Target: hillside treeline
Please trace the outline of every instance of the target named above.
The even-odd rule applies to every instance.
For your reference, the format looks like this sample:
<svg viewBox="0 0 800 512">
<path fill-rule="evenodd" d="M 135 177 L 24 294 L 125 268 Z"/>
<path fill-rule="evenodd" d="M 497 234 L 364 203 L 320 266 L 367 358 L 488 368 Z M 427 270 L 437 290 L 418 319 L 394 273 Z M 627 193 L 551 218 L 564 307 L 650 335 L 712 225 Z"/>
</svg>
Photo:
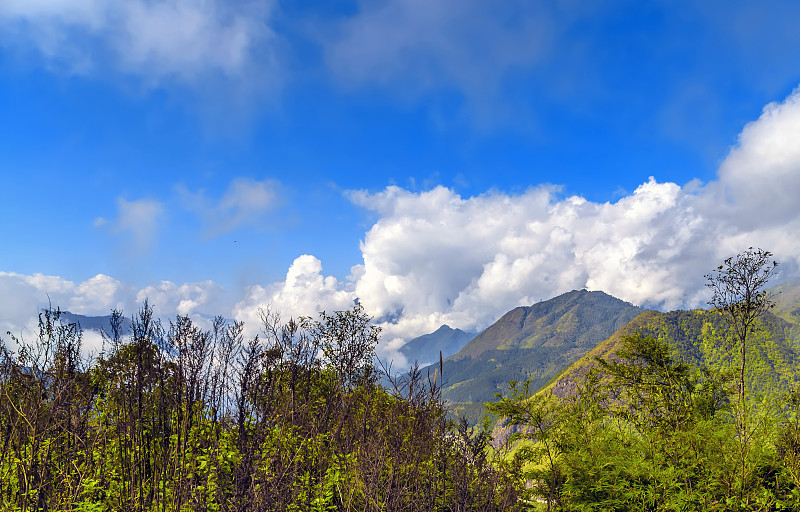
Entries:
<svg viewBox="0 0 800 512">
<path fill-rule="evenodd" d="M 783 361 L 783 353 L 762 326 L 753 342 L 748 373 L 762 376 L 750 381 L 746 402 L 739 402 L 735 363 L 737 347 L 727 344 L 725 330 L 715 334 L 706 329 L 702 344 L 715 355 L 708 365 L 685 361 L 687 350 L 675 351 L 681 341 L 637 333 L 624 335 L 612 356 L 596 358 L 569 395 L 558 397 L 547 391 L 537 393 L 525 383 L 512 382 L 501 400 L 486 404 L 491 412 L 505 418 L 505 429 L 517 431 L 507 439 L 515 459 L 525 467 L 524 475 L 533 484 L 532 493 L 542 499 L 542 509 L 565 511 L 761 511 L 800 510 L 800 388 L 796 386 L 797 362 Z M 707 312 L 687 313 L 675 317 L 695 319 L 713 315 Z M 794 363 L 794 375 L 780 375 Z"/>
<path fill-rule="evenodd" d="M 132 333 L 122 333 L 122 313 L 115 311 L 105 335 L 104 351 L 93 360 L 82 358 L 80 327 L 60 322 L 58 309 L 41 313 L 38 336 L 32 341 L 13 338 L 18 348 L 0 352 L 0 509 L 14 511 L 259 511 L 514 510 L 523 486 L 520 473 L 505 462 L 487 460 L 487 431 L 474 433 L 448 420 L 434 375 L 422 377 L 418 370 L 386 389 L 372 365 L 378 334 L 361 308 L 281 323 L 276 316 L 265 312 L 260 336 L 246 339 L 242 323 L 227 323 L 218 317 L 207 331 L 182 315 L 162 326 L 147 303 L 132 317 Z"/>
</svg>

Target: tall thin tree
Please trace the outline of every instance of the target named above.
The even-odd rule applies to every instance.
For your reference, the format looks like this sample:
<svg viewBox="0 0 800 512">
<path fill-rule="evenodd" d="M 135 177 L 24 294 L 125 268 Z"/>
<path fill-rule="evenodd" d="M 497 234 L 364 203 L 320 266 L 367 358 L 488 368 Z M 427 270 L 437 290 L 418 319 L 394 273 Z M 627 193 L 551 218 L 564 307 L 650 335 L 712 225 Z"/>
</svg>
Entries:
<svg viewBox="0 0 800 512">
<path fill-rule="evenodd" d="M 757 328 L 757 322 L 774 304 L 771 295 L 765 288 L 769 280 L 776 275 L 778 263 L 774 260 L 771 252 L 751 247 L 733 257 L 728 258 L 712 272 L 706 275 L 707 285 L 714 294 L 708 304 L 721 313 L 731 328 L 735 343 L 738 345 L 740 354 L 738 382 L 739 406 L 737 414 L 738 427 L 743 441 L 746 437 L 747 430 L 746 425 L 747 419 L 745 397 L 745 376 L 747 345 L 749 339 Z"/>
</svg>

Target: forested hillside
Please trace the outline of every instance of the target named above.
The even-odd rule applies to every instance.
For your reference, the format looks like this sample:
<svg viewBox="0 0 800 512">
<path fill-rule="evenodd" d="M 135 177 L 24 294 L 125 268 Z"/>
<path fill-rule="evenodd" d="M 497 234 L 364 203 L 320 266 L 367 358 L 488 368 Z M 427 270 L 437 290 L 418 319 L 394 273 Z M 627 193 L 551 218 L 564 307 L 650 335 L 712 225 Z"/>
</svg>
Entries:
<svg viewBox="0 0 800 512">
<path fill-rule="evenodd" d="M 477 422 L 483 413 L 482 403 L 491 399 L 512 380 L 531 380 L 531 386 L 535 389 L 544 385 L 566 368 L 640 313 L 642 309 L 598 291 L 575 290 L 527 307 L 519 307 L 510 311 L 473 339 L 457 353 L 444 361 L 444 383 L 443 396 L 454 410 L 468 415 L 471 423 Z M 433 372 L 435 367 L 424 369 L 425 373 Z"/>
<path fill-rule="evenodd" d="M 786 393 L 775 389 L 765 394 L 748 393 L 745 405 L 736 402 L 736 391 L 730 371 L 686 364 L 673 357 L 665 341 L 637 334 L 620 336 L 613 358 L 601 358 L 574 386 L 567 396 L 559 397 L 547 391 L 536 393 L 523 383 L 512 383 L 502 399 L 486 405 L 516 431 L 505 439 L 538 495 L 550 510 L 721 510 L 741 511 L 796 510 L 800 507 L 800 395 L 796 386 Z M 743 424 L 738 423 L 739 410 L 748 411 Z"/>
<path fill-rule="evenodd" d="M 565 371 L 553 384 L 539 391 L 529 382 L 511 382 L 500 399 L 486 404 L 489 411 L 501 418 L 493 434 L 495 444 L 505 444 L 524 467 L 526 477 L 549 510 L 800 510 L 800 345 L 798 338 L 796 281 L 770 290 L 764 288 L 777 265 L 768 251 L 752 248 L 726 261 L 706 277 L 713 292 L 713 310 L 644 312 Z"/>
<path fill-rule="evenodd" d="M 648 311 L 641 314 L 568 368 L 546 388 L 561 397 L 575 392 L 576 386 L 599 358 L 610 359 L 619 351 L 626 336 L 637 334 L 652 337 L 664 343 L 669 349 L 671 356 L 677 360 L 698 367 L 706 366 L 721 371 L 732 366 L 736 354 L 731 351 L 733 340 L 724 319 L 716 312 L 707 310 L 665 312 Z M 795 325 L 768 312 L 761 320 L 759 326 L 751 342 L 747 364 L 747 386 L 754 392 L 762 393 L 787 391 L 800 381 L 800 348 Z"/>
<path fill-rule="evenodd" d="M 82 356 L 80 327 L 56 310 L 43 310 L 36 339 L 10 338 L 0 352 L 0 509 L 14 511 L 268 511 L 665 510 L 800 510 L 800 331 L 797 283 L 786 283 L 769 292 L 760 287 L 770 273 L 760 271 L 768 251 L 739 255 L 760 272 L 758 285 L 710 310 L 647 312 L 599 292 L 575 291 L 531 307 L 514 309 L 464 347 L 463 354 L 428 369 L 414 369 L 398 381 L 377 372 L 374 352 L 380 333 L 361 307 L 282 322 L 275 314 L 262 313 L 262 335 L 247 340 L 242 323 L 216 318 L 211 329 L 205 331 L 183 316 L 162 324 L 147 302 L 127 320 L 115 310 L 103 330 L 104 351 L 94 360 Z M 470 406 L 446 401 L 443 392 L 497 378 L 510 368 L 517 372 L 504 385 L 493 383 L 482 393 L 501 391 L 484 405 L 499 421 L 493 432 L 488 420 L 477 429 L 450 418 Z M 448 382 L 447 370 L 469 361 L 472 378 L 457 387 Z M 544 369 L 556 378 L 541 390 Z M 599 333 L 612 329 L 614 333 L 595 346 Z M 556 363 L 578 358 L 566 368 Z"/>
</svg>

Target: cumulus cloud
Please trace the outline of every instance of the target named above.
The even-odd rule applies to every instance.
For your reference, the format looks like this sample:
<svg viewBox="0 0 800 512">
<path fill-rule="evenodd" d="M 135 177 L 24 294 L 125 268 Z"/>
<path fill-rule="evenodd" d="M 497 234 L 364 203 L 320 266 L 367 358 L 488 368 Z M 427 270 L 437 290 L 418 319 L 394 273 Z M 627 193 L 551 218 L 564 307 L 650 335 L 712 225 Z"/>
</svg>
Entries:
<svg viewBox="0 0 800 512">
<path fill-rule="evenodd" d="M 288 270 L 284 281 L 265 286 L 255 285 L 247 288 L 243 300 L 236 304 L 233 311 L 234 317 L 245 322 L 249 332 L 256 333 L 260 327 L 259 310 L 267 309 L 280 314 L 283 319 L 313 316 L 322 311 L 344 310 L 352 306 L 355 296 L 350 285 L 339 282 L 334 276 L 323 276 L 321 261 L 312 255 L 302 255 L 296 258 Z"/>
<path fill-rule="evenodd" d="M 208 280 L 203 282 L 178 284 L 168 281 L 163 281 L 157 285 L 148 286 L 140 290 L 136 295 L 136 302 L 140 304 L 146 299 L 154 306 L 157 314 L 163 314 L 168 316 L 176 314 L 183 316 L 190 316 L 203 306 L 205 311 L 210 310 L 209 306 L 221 292 L 221 287 L 212 281 Z"/>
<path fill-rule="evenodd" d="M 380 216 L 361 242 L 362 259 L 344 281 L 324 273 L 321 260 L 307 253 L 295 259 L 281 282 L 249 286 L 230 315 L 246 322 L 251 334 L 259 329 L 258 309 L 266 306 L 288 318 L 351 307 L 359 299 L 385 330 L 379 354 L 393 356 L 403 341 L 432 331 L 444 324 L 464 329 L 483 329 L 514 306 L 530 304 L 576 288 L 598 289 L 637 304 L 666 309 L 704 306 L 708 296 L 703 275 L 725 258 L 754 245 L 773 251 L 788 276 L 800 270 L 800 215 L 800 150 L 795 142 L 800 134 L 800 89 L 781 102 L 767 105 L 759 118 L 746 126 L 719 170 L 717 179 L 707 184 L 693 183 L 682 186 L 650 178 L 617 202 L 596 203 L 577 196 L 562 197 L 557 186 L 535 187 L 517 195 L 496 191 L 466 198 L 443 186 L 417 193 L 391 186 L 377 193 L 350 191 L 350 200 Z M 56 302 L 91 312 L 103 302 L 118 300 L 124 287 L 107 276 L 98 276 L 78 285 L 55 276 L 0 273 L 0 290 L 5 314 L 16 317 L 31 304 L 40 305 L 45 289 Z M 214 303 L 218 290 L 211 281 L 186 285 L 163 282 L 130 295 L 138 300 L 146 296 L 165 305 L 165 313 L 194 313 Z M 270 197 L 251 182 L 233 185 L 214 206 L 230 219 L 249 218 L 239 212 L 257 211 Z M 151 208 L 120 208 L 120 219 L 137 217 L 137 213 Z"/>
<path fill-rule="evenodd" d="M 0 272 L 0 310 L 3 314 L 0 320 L 0 332 L 4 339 L 7 332 L 30 341 L 37 332 L 38 311 L 51 305 L 70 312 L 85 315 L 107 315 L 112 308 L 124 308 L 129 302 L 131 289 L 120 282 L 106 275 L 99 274 L 79 284 L 61 277 L 38 274 L 28 275 L 10 272 Z M 84 339 L 84 348 L 88 351 L 99 351 L 101 338 L 90 335 Z"/>
<path fill-rule="evenodd" d="M 797 193 L 800 188 L 800 142 L 800 92 L 796 91 L 782 103 L 770 103 L 764 109 L 759 119 L 747 124 L 739 136 L 738 143 L 722 164 L 719 171 L 720 183 L 732 215 L 740 211 L 739 223 L 759 223 L 764 217 L 779 223 L 797 218 Z"/>
<path fill-rule="evenodd" d="M 6 34 L 6 46 L 30 43 L 50 62 L 65 67 L 72 72 L 87 73 L 99 66 L 111 63 L 121 71 L 138 75 L 151 82 L 174 80 L 192 85 L 212 73 L 234 79 L 248 76 L 254 68 L 267 68 L 273 76 L 277 75 L 276 36 L 268 24 L 272 9 L 272 2 L 237 2 L 178 0 L 6 0 L 0 6 L 0 26 Z M 97 61 L 106 51 L 105 62 Z"/>
<path fill-rule="evenodd" d="M 368 232 L 362 245 L 364 260 L 355 292 L 378 317 L 388 322 L 387 329 L 401 334 L 430 332 L 444 323 L 461 328 L 483 328 L 512 307 L 536 302 L 575 288 L 600 289 L 629 301 L 671 307 L 698 301 L 688 293 L 696 291 L 694 275 L 686 272 L 685 247 L 700 243 L 704 233 L 692 214 L 692 196 L 673 183 L 659 183 L 651 178 L 631 195 L 615 203 L 596 204 L 576 196 L 559 200 L 554 188 L 535 188 L 517 196 L 496 192 L 465 199 L 443 186 L 419 194 L 392 187 L 379 194 L 353 193 L 353 200 L 384 215 Z M 705 248 L 706 265 L 715 260 L 710 245 Z"/>
<path fill-rule="evenodd" d="M 127 303 L 126 298 L 130 292 L 130 288 L 114 278 L 103 274 L 99 274 L 85 281 L 78 283 L 60 277 L 41 274 L 28 275 L 11 272 L 0 272 L 0 289 L 5 300 L 2 309 L 5 319 L 11 319 L 13 325 L 14 319 L 27 318 L 36 314 L 39 308 L 47 306 L 49 301 L 53 306 L 79 314 L 89 315 L 106 314 L 110 309 L 123 306 Z"/>
<path fill-rule="evenodd" d="M 416 193 L 394 186 L 377 193 L 353 191 L 348 196 L 355 203 L 381 216 L 366 234 L 361 246 L 363 261 L 354 267 L 349 280 L 343 283 L 322 276 L 320 261 L 305 255 L 294 263 L 284 283 L 250 289 L 251 297 L 238 306 L 240 312 L 257 303 L 290 304 L 290 310 L 308 314 L 324 304 L 346 304 L 346 299 L 358 297 L 384 328 L 384 353 L 391 353 L 399 340 L 430 332 L 443 324 L 466 329 L 482 329 L 514 306 L 530 304 L 573 289 L 601 290 L 636 304 L 667 309 L 705 306 L 707 298 L 704 276 L 716 263 L 752 245 L 772 249 L 789 275 L 800 269 L 800 240 L 794 235 L 800 228 L 800 150 L 795 142 L 800 134 L 800 90 L 782 102 L 768 105 L 759 119 L 747 125 L 720 168 L 717 180 L 706 185 L 663 183 L 652 177 L 629 195 L 611 203 L 596 203 L 577 196 L 561 198 L 556 187 L 536 187 L 520 194 L 493 192 L 465 199 L 446 187 Z"/>
<path fill-rule="evenodd" d="M 208 198 L 204 190 L 192 192 L 181 186 L 176 188 L 181 201 L 186 208 L 202 217 L 210 234 L 215 235 L 231 231 L 245 225 L 256 226 L 265 221 L 265 215 L 281 206 L 280 193 L 281 186 L 278 181 L 268 179 L 260 181 L 247 178 L 237 178 L 232 180 L 224 194 L 216 201 Z"/>
<path fill-rule="evenodd" d="M 74 313 L 91 315 L 100 313 L 105 314 L 112 309 L 121 309 L 125 307 L 127 302 L 126 293 L 130 290 L 119 281 L 109 276 L 103 274 L 99 274 L 89 279 L 76 285 L 71 282 L 67 282 L 65 301 L 63 307 Z M 36 287 L 40 290 L 47 291 L 47 287 Z"/>
<path fill-rule="evenodd" d="M 106 316 L 113 309 L 121 309 L 128 318 L 137 311 L 146 298 L 153 307 L 157 316 L 165 320 L 173 319 L 177 315 L 189 316 L 203 328 L 210 328 L 212 315 L 231 313 L 229 305 L 226 311 L 221 303 L 223 288 L 211 281 L 177 284 L 169 281 L 165 281 L 139 289 L 103 274 L 99 274 L 81 282 L 76 282 L 57 276 L 38 274 L 29 275 L 10 272 L 0 272 L 0 338 L 8 342 L 7 332 L 32 342 L 37 332 L 38 312 L 50 305 L 72 313 L 88 316 Z M 86 331 L 84 335 L 83 346 L 85 351 L 98 353 L 103 345 L 99 333 Z"/>
</svg>

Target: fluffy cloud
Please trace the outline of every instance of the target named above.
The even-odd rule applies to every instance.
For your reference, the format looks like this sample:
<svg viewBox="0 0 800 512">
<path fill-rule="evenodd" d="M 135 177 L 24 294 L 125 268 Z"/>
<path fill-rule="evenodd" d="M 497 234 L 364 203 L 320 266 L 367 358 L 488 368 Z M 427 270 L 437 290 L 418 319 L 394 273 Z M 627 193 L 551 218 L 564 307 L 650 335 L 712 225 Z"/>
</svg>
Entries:
<svg viewBox="0 0 800 512">
<path fill-rule="evenodd" d="M 40 274 L 27 275 L 0 271 L 0 310 L 3 314 L 0 320 L 0 337 L 6 339 L 6 332 L 31 340 L 36 334 L 38 312 L 50 304 L 65 311 L 88 316 L 107 316 L 112 308 L 121 309 L 129 316 L 139 309 L 143 300 L 148 299 L 162 319 L 173 318 L 177 314 L 190 316 L 204 327 L 209 327 L 208 315 L 223 313 L 219 300 L 222 291 L 220 287 L 211 281 L 177 284 L 167 281 L 138 290 L 104 274 L 99 274 L 85 281 L 77 283 L 60 277 Z M 100 351 L 102 338 L 96 333 L 87 332 L 84 336 L 84 348 L 88 351 Z"/>
<path fill-rule="evenodd" d="M 141 304 L 145 299 L 154 306 L 156 313 L 166 316 L 171 316 L 177 314 L 183 316 L 190 316 L 200 308 L 206 311 L 213 310 L 209 306 L 221 292 L 221 288 L 211 280 L 195 283 L 186 283 L 179 285 L 169 281 L 163 281 L 157 285 L 146 286 L 136 294 L 136 303 Z"/>
<path fill-rule="evenodd" d="M 49 61 L 65 66 L 73 72 L 88 72 L 98 65 L 97 58 L 104 51 L 111 53 L 105 56 L 124 72 L 140 75 L 148 81 L 158 82 L 167 79 L 193 84 L 210 73 L 236 78 L 249 73 L 253 67 L 276 68 L 276 60 L 274 52 L 276 37 L 266 24 L 272 9 L 271 2 L 242 2 L 228 3 L 215 0 L 199 2 L 191 0 L 6 0 L 0 6 L 0 25 L 8 36 L 6 44 L 16 46 L 24 42 L 31 43 Z"/>
<path fill-rule="evenodd" d="M 467 199 L 442 186 L 418 194 L 394 186 L 377 193 L 350 192 L 351 201 L 380 215 L 360 245 L 364 262 L 354 267 L 349 283 L 326 281 L 320 273 L 321 264 L 309 255 L 296 261 L 285 282 L 259 291 L 258 297 L 275 305 L 291 304 L 308 312 L 338 294 L 345 298 L 350 288 L 384 327 L 386 353 L 398 340 L 430 332 L 444 323 L 461 328 L 484 328 L 509 309 L 578 288 L 599 289 L 634 303 L 660 308 L 703 307 L 707 298 L 704 276 L 717 262 L 750 246 L 759 246 L 773 250 L 788 275 L 800 269 L 800 239 L 792 235 L 800 230 L 800 150 L 795 142 L 800 134 L 800 91 L 780 103 L 768 105 L 759 119 L 747 125 L 719 170 L 718 180 L 706 185 L 661 183 L 652 178 L 615 203 L 594 203 L 579 197 L 560 198 L 556 188 L 538 187 L 514 196 L 496 191 Z M 308 277 L 298 286 L 294 266 L 308 267 Z M 285 287 L 292 293 L 277 293 Z"/>
<path fill-rule="evenodd" d="M 739 142 L 720 167 L 719 176 L 729 214 L 734 215 L 738 214 L 737 223 L 745 226 L 761 224 L 765 218 L 774 223 L 783 223 L 797 218 L 797 194 L 800 189 L 800 103 L 800 92 L 796 91 L 782 103 L 771 103 L 765 107 L 759 119 L 747 124 L 739 136 Z"/>
<path fill-rule="evenodd" d="M 15 336 L 30 340 L 37 331 L 37 313 L 49 305 L 78 314 L 91 315 L 106 315 L 111 308 L 126 307 L 131 290 L 120 282 L 106 275 L 99 274 L 81 283 L 75 283 L 57 276 L 38 274 L 29 275 L 5 272 L 0 272 L 0 311 L 4 312 L 0 324 L 0 333 L 4 336 L 8 332 Z M 100 349 L 100 337 L 89 335 L 84 341 L 84 347 L 89 351 L 96 351 Z"/>
<path fill-rule="evenodd" d="M 109 276 L 103 274 L 99 274 L 74 286 L 72 282 L 67 282 L 67 289 L 69 296 L 64 297 L 65 301 L 63 307 L 74 313 L 81 314 L 106 314 L 113 308 L 121 309 L 125 307 L 128 301 L 126 295 L 130 290 L 119 281 Z M 47 291 L 46 287 L 40 285 L 37 289 Z M 55 306 L 60 304 L 54 302 Z"/>
<path fill-rule="evenodd" d="M 444 323 L 463 328 L 482 328 L 516 305 L 532 303 L 575 288 L 599 289 L 634 302 L 674 307 L 698 300 L 686 295 L 696 280 L 684 273 L 684 249 L 700 243 L 704 233 L 692 214 L 692 197 L 676 185 L 649 180 L 629 196 L 615 203 L 595 204 L 575 196 L 559 200 L 554 189 L 537 188 L 515 196 L 493 193 L 466 199 L 443 187 L 417 194 L 393 187 L 374 195 L 359 193 L 352 195 L 357 203 L 383 213 L 383 218 L 370 229 L 362 245 L 364 260 L 355 292 L 378 317 L 391 323 L 391 331 L 429 332 Z M 713 254 L 705 254 L 706 263 L 714 260 Z"/>
<path fill-rule="evenodd" d="M 350 192 L 351 201 L 378 214 L 379 220 L 367 231 L 361 245 L 362 260 L 344 281 L 323 273 L 322 261 L 309 254 L 297 257 L 281 282 L 248 287 L 230 315 L 245 321 L 253 334 L 259 327 L 258 308 L 267 306 L 287 318 L 350 307 L 355 299 L 360 300 L 385 328 L 380 354 L 393 355 L 404 339 L 433 331 L 442 324 L 468 329 L 484 328 L 509 309 L 578 288 L 599 289 L 634 303 L 663 308 L 704 306 L 707 296 L 703 275 L 723 259 L 753 245 L 772 250 L 789 276 L 800 268 L 800 208 L 800 150 L 795 142 L 800 134 L 800 90 L 784 101 L 766 106 L 760 118 L 745 126 L 737 142 L 719 168 L 718 179 L 708 184 L 691 183 L 683 186 L 650 178 L 629 195 L 613 203 L 595 203 L 580 197 L 561 197 L 556 187 L 534 187 L 518 195 L 496 192 L 465 198 L 442 186 L 418 193 L 391 186 L 378 193 Z M 112 278 L 101 275 L 78 285 L 57 277 L 0 273 L 0 296 L 4 297 L 0 309 L 13 320 L 43 304 L 45 290 L 54 302 L 79 312 L 99 314 L 99 305 L 129 297 L 163 303 L 164 315 L 195 313 L 214 304 L 220 290 L 211 282 L 178 285 L 167 281 L 132 294 Z M 215 207 L 232 219 L 245 218 L 270 200 L 270 195 L 250 181 L 232 185 Z M 120 218 L 137 218 L 138 209 L 123 202 Z"/>
<path fill-rule="evenodd" d="M 233 312 L 234 318 L 245 321 L 248 332 L 257 333 L 260 326 L 259 311 L 268 309 L 281 315 L 284 319 L 315 315 L 321 311 L 344 310 L 352 306 L 355 295 L 346 283 L 340 283 L 335 277 L 322 275 L 322 263 L 316 257 L 309 255 L 301 255 L 294 260 L 287 273 L 284 281 L 267 286 L 255 285 L 247 288 L 244 299 L 235 305 Z"/>
<path fill-rule="evenodd" d="M 106 314 L 111 308 L 124 306 L 131 289 L 117 280 L 103 274 L 99 274 L 81 283 L 76 283 L 58 276 L 51 276 L 40 274 L 28 275 L 10 272 L 0 272 L 0 288 L 5 299 L 2 309 L 5 319 L 11 320 L 29 317 L 36 314 L 38 308 L 47 306 L 48 300 L 54 306 L 79 314 L 91 315 Z"/>
</svg>

